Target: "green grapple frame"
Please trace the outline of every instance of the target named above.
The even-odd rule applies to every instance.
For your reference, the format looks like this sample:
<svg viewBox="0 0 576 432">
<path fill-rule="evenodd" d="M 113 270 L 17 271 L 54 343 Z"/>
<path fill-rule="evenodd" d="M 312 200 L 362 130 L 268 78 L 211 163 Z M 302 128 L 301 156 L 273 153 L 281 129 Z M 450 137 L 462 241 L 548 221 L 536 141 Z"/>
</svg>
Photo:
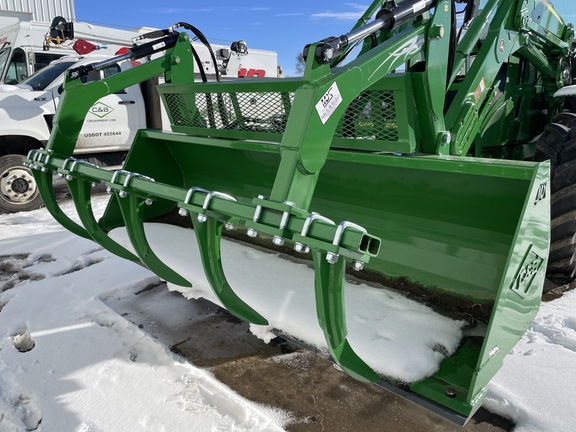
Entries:
<svg viewBox="0 0 576 432">
<path fill-rule="evenodd" d="M 532 140 L 543 128 L 554 91 L 564 85 L 565 72 L 558 67 L 569 56 L 573 33 L 547 0 L 489 0 L 480 11 L 477 0 L 466 2 L 470 23 L 465 32 L 456 31 L 455 2 L 444 0 L 407 0 L 395 2 L 374 1 L 350 33 L 306 46 L 305 74 L 299 78 L 247 79 L 219 82 L 194 82 L 194 58 L 188 34 L 173 31 L 114 60 L 133 58 L 162 49 L 164 54 L 135 68 L 95 82 L 81 83 L 86 70 L 70 70 L 47 148 L 31 152 L 28 158 L 47 208 L 64 227 L 129 260 L 139 261 L 168 282 L 188 287 L 191 283 L 157 256 L 146 238 L 144 223 L 177 212 L 194 226 L 202 261 L 189 265 L 202 267 L 216 295 L 229 311 L 250 323 L 267 324 L 267 319 L 243 301 L 228 283 L 221 264 L 220 245 L 223 228 L 237 227 L 247 240 L 256 238 L 274 248 L 292 248 L 304 258 L 310 250 L 315 271 L 316 312 L 333 359 L 349 374 L 363 381 L 384 382 L 355 352 L 348 342 L 343 288 L 346 270 L 385 284 L 399 279 L 438 296 L 455 299 L 485 312 L 486 331 L 483 337 L 465 337 L 456 353 L 443 361 L 438 371 L 424 381 L 392 387 L 463 424 L 480 405 L 485 388 L 538 312 L 549 251 L 550 211 L 550 163 L 525 161 L 535 152 Z M 111 172 L 71 157 L 88 109 L 100 98 L 161 74 L 165 74 L 165 83 L 157 87 L 171 122 L 172 132 L 153 129 L 139 130 L 122 170 Z M 66 177 L 82 226 L 72 221 L 59 207 L 52 190 L 53 173 Z M 97 221 L 91 207 L 91 186 L 104 181 L 112 195 L 104 215 Z M 107 234 L 118 226 L 126 229 L 135 253 L 126 249 Z M 360 52 L 353 60 L 342 61 L 356 46 Z"/>
</svg>

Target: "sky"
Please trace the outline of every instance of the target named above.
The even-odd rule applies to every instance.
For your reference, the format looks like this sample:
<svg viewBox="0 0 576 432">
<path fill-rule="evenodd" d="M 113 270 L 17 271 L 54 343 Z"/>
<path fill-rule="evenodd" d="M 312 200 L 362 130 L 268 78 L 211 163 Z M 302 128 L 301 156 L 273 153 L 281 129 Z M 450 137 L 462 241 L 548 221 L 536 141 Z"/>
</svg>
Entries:
<svg viewBox="0 0 576 432">
<path fill-rule="evenodd" d="M 160 28 L 164 28 L 182 20 L 201 30 L 212 43 L 226 44 L 241 39 L 247 42 L 249 48 L 271 50 L 278 52 L 278 64 L 282 66 L 286 77 L 294 74 L 297 56 L 303 49 L 305 45 L 331 36 L 339 36 L 349 31 L 370 3 L 335 2 L 326 0 L 278 2 L 260 0 L 245 2 L 222 0 L 215 2 L 196 2 L 173 0 L 164 3 L 150 0 L 125 0 L 121 2 L 110 0 L 100 0 L 96 3 L 84 0 L 75 2 L 76 20 L 81 21 L 126 26 L 132 28 L 144 26 Z M 576 22 L 576 6 L 573 0 L 557 0 L 553 2 L 567 21 Z"/>
<path fill-rule="evenodd" d="M 298 1 L 286 2 L 257 1 L 243 2 L 224 0 L 215 3 L 172 1 L 163 6 L 158 1 L 142 0 L 136 2 L 132 0 L 122 1 L 101 0 L 96 3 L 81 1 L 75 3 L 76 20 L 126 26 L 130 28 L 144 26 L 164 28 L 182 20 L 198 28 L 214 43 L 227 44 L 240 39 L 245 40 L 249 48 L 277 51 L 278 55 L 278 64 L 282 65 L 286 75 L 295 69 L 297 55 L 301 52 L 305 45 L 330 36 L 338 36 L 350 30 L 358 17 L 365 10 L 366 4 L 329 2 L 324 0 L 311 2 Z"/>
</svg>

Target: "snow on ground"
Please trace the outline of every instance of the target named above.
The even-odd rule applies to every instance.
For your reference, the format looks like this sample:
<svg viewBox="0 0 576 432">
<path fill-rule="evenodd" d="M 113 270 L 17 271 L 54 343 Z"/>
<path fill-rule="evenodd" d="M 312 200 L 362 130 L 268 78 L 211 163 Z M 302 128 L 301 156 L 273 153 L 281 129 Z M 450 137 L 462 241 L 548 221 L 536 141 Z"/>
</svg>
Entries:
<svg viewBox="0 0 576 432">
<path fill-rule="evenodd" d="M 502 368 L 488 387 L 488 393 L 484 405 L 493 412 L 501 414 L 513 420 L 516 424 L 515 432 L 542 432 L 546 431 L 569 432 L 576 431 L 576 358 L 576 292 L 574 290 L 551 302 L 542 304 L 539 313 L 522 339 L 507 357 Z"/>
<path fill-rule="evenodd" d="M 440 363 L 447 355 L 455 352 L 462 337 L 463 321 L 455 321 L 436 313 L 429 308 L 392 291 L 347 283 L 345 288 L 347 323 L 350 344 L 364 361 L 382 375 L 410 383 L 426 378 L 438 370 Z M 285 334 L 328 352 L 323 331 L 318 323 L 314 294 L 314 271 L 303 262 L 297 263 L 281 258 L 276 254 L 250 248 L 222 238 L 222 264 L 229 284 L 241 298 L 269 321 L 269 327 L 253 330 L 259 337 L 270 335 L 270 329 L 279 329 Z M 148 241 L 159 258 L 192 283 L 193 289 L 171 285 L 172 289 L 180 291 L 189 298 L 203 297 L 219 303 L 208 283 L 201 267 L 201 262 L 194 231 L 180 227 L 157 224 L 146 224 L 145 229 Z M 111 237 L 133 251 L 124 228 L 111 232 Z"/>
<path fill-rule="evenodd" d="M 270 407 L 258 406 L 240 397 L 206 372 L 183 361 L 140 329 L 119 316 L 98 298 L 111 290 L 142 288 L 159 281 L 157 277 L 142 267 L 114 257 L 94 243 L 77 237 L 61 229 L 42 211 L 0 216 L 0 330 L 0 432 L 18 432 L 26 430 L 91 432 L 137 431 L 281 431 L 289 418 L 288 414 Z"/>
<path fill-rule="evenodd" d="M 288 414 L 270 407 L 258 406 L 240 397 L 203 370 L 186 363 L 140 329 L 116 314 L 101 300 L 107 293 L 144 288 L 158 281 L 157 277 L 141 267 L 111 255 L 93 243 L 77 237 L 62 229 L 45 210 L 13 215 L 0 215 L 0 408 L 0 432 L 31 430 L 45 431 L 103 432 L 127 430 L 150 431 L 281 431 L 290 419 Z M 516 432 L 567 432 L 576 430 L 576 397 L 576 292 L 570 292 L 559 299 L 543 305 L 531 328 L 505 361 L 504 366 L 490 384 L 485 406 L 517 422 Z M 371 344 L 416 359 L 391 373 L 409 380 L 435 369 L 445 353 L 453 350 L 461 335 L 461 324 L 437 316 L 425 308 L 400 301 L 391 292 L 382 300 L 381 294 L 365 286 L 348 285 L 345 292 L 355 300 L 347 302 L 351 343 L 358 352 L 369 354 Z M 279 278 L 267 270 L 269 254 L 245 250 L 230 241 L 222 250 L 228 274 L 247 274 L 234 265 L 259 269 L 245 279 L 233 280 L 240 293 L 256 310 L 269 311 L 273 305 L 276 309 L 268 317 L 273 327 L 289 327 L 290 334 L 325 345 L 319 325 L 301 310 L 304 304 L 313 304 L 310 270 L 302 263 L 299 273 L 292 270 L 290 284 L 306 287 L 303 292 L 288 289 L 280 299 L 273 291 Z M 251 294 L 248 288 L 256 279 L 270 287 L 268 294 Z M 415 325 L 420 340 L 408 341 L 402 330 Z M 186 268 L 185 253 L 180 262 L 172 256 L 171 266 Z M 105 196 L 94 200 L 97 211 L 103 210 Z M 201 292 L 177 288 L 191 298 Z M 368 363 L 376 364 L 376 359 L 367 358 Z M 200 279 L 195 287 L 206 283 Z"/>
</svg>

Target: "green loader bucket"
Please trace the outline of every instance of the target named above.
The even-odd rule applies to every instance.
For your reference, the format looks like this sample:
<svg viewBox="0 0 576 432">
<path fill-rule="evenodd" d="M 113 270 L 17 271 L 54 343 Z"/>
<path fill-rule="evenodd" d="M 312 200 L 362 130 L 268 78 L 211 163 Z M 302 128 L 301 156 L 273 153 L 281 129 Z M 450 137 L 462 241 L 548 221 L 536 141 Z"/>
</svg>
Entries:
<svg viewBox="0 0 576 432">
<path fill-rule="evenodd" d="M 234 314 L 250 323 L 275 327 L 283 302 L 273 312 L 260 306 L 257 298 L 269 296 L 275 282 L 256 288 L 256 297 L 240 291 L 232 280 L 237 276 L 223 265 L 222 247 L 229 236 L 241 239 L 246 248 L 257 247 L 298 258 L 294 273 L 313 268 L 313 276 L 303 295 L 309 294 L 327 351 L 343 370 L 361 381 L 393 383 L 392 388 L 463 424 L 480 406 L 485 386 L 500 368 L 507 353 L 523 335 L 539 308 L 548 252 L 549 222 L 549 164 L 421 154 L 400 150 L 409 146 L 415 132 L 409 128 L 409 93 L 402 78 L 385 78 L 396 63 L 364 76 L 355 65 L 333 74 L 327 66 L 307 71 L 304 78 L 195 83 L 179 69 L 186 61 L 162 63 L 162 58 L 96 83 L 84 84 L 68 79 L 47 149 L 33 152 L 28 157 L 48 209 L 66 228 L 95 241 L 119 256 L 140 261 L 166 281 L 186 288 L 197 284 L 188 272 L 201 273 L 213 291 L 214 298 Z M 364 290 L 392 302 L 396 294 L 416 300 L 453 322 L 460 332 L 454 348 L 429 347 L 439 364 L 428 374 L 411 380 L 379 367 L 387 355 L 375 344 L 362 348 L 354 342 L 362 331 L 361 319 L 346 312 L 355 308 L 356 297 L 348 295 L 352 275 L 355 293 Z M 154 75 L 168 64 L 173 64 L 169 82 L 158 87 L 174 131 L 140 130 L 122 169 L 112 173 L 70 157 L 82 120 L 78 106 L 87 107 L 104 94 Z M 73 223 L 57 206 L 51 188 L 54 172 L 67 178 L 83 226 Z M 171 248 L 168 258 L 148 229 L 152 225 L 194 233 L 194 244 Z M 91 210 L 90 189 L 92 182 L 105 182 L 112 196 L 104 216 L 97 221 Z M 396 324 L 375 309 L 379 338 L 393 340 Z M 190 47 L 184 34 L 179 42 L 165 57 L 184 59 Z M 370 100 L 381 121 L 366 121 L 365 100 Z M 411 34 L 394 41 L 391 49 L 406 43 Z M 418 312 L 409 311 L 413 323 L 425 317 Z M 196 262 L 186 252 L 192 247 L 198 252 Z M 290 329 L 274 328 L 290 336 Z M 278 284 L 289 277 L 278 275 Z"/>
</svg>

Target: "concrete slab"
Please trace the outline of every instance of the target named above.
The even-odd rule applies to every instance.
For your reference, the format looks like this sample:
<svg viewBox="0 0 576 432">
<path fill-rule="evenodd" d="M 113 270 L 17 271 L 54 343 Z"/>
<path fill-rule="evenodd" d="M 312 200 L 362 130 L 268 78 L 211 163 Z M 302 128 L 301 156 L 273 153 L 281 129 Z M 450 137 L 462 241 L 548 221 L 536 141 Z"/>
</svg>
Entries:
<svg viewBox="0 0 576 432">
<path fill-rule="evenodd" d="M 353 431 L 374 432 L 383 430 L 402 432 L 511 431 L 514 424 L 481 408 L 464 428 L 457 425 L 377 385 L 358 382 L 341 371 L 331 362 L 279 339 L 268 345 L 248 332 L 248 325 L 212 303 L 204 300 L 186 300 L 181 294 L 169 292 L 164 283 L 133 294 L 111 295 L 103 300 L 114 310 L 196 366 L 207 368 L 222 382 L 249 400 L 279 408 L 291 413 L 296 420 L 285 429 L 290 432 L 314 432 L 319 431 L 344 432 Z"/>
</svg>

